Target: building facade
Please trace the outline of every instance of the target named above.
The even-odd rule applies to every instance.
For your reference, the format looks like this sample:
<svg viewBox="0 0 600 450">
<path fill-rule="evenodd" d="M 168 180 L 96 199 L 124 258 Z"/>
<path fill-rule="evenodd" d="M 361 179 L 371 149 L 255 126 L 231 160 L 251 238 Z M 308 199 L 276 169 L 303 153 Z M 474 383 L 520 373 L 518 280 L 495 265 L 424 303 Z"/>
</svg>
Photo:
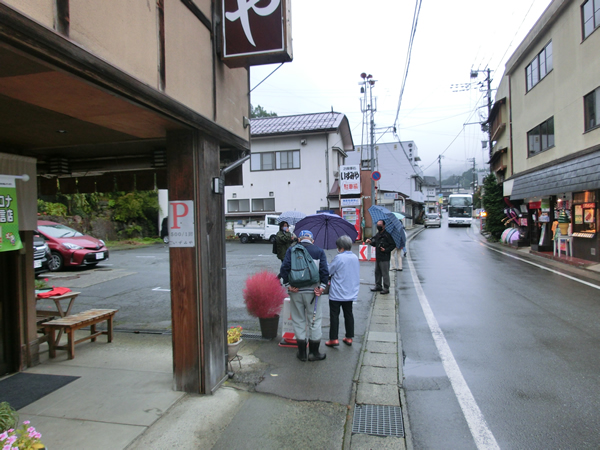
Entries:
<svg viewBox="0 0 600 450">
<path fill-rule="evenodd" d="M 225 63 L 219 43 L 225 14 L 217 0 L 159 0 L 155 2 L 40 0 L 5 0 L 0 5 L 0 175 L 30 175 L 29 183 L 18 182 L 19 222 L 24 251 L 0 252 L 0 321 L 0 374 L 17 371 L 39 363 L 39 342 L 37 330 L 32 249 L 37 194 L 103 192 L 121 190 L 168 188 L 171 208 L 184 201 L 191 206 L 191 247 L 170 246 L 174 376 L 174 388 L 190 392 L 210 393 L 226 378 L 226 278 L 212 276 L 225 268 L 223 195 L 220 187 L 223 181 L 239 182 L 240 172 L 223 170 L 249 152 L 249 67 L 251 59 L 244 55 L 244 65 Z M 290 50 L 278 61 L 289 61 Z M 278 57 L 269 55 L 268 62 L 276 62 Z M 275 20 L 282 27 L 286 20 Z"/>
<path fill-rule="evenodd" d="M 353 143 L 348 121 L 345 114 L 334 112 L 251 119 L 251 136 L 252 150 L 249 160 L 243 164 L 243 184 L 225 187 L 226 216 L 229 230 L 236 223 L 243 223 L 250 220 L 262 221 L 266 214 L 279 214 L 286 211 L 295 210 L 307 214 L 314 214 L 320 211 L 333 211 L 339 214 L 339 176 L 340 166 L 344 165 L 348 154 L 353 152 Z"/>
<path fill-rule="evenodd" d="M 500 180 L 504 179 L 504 193 L 521 212 L 520 225 L 527 228 L 533 248 L 544 250 L 552 248 L 552 223 L 561 217 L 568 216 L 574 256 L 593 261 L 600 261 L 598 214 L 600 179 L 600 60 L 600 2 L 596 0 L 575 1 L 571 0 L 554 0 L 549 6 L 506 64 L 506 69 L 493 109 L 498 113 L 491 117 L 496 136 L 495 151 L 492 155 L 492 165 Z"/>
</svg>

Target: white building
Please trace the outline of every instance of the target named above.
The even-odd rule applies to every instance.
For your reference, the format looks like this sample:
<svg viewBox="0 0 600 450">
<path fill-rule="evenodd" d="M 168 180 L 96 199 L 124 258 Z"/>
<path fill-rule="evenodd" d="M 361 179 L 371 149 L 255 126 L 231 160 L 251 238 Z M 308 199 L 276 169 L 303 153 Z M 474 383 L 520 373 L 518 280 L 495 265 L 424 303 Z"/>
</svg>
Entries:
<svg viewBox="0 0 600 450">
<path fill-rule="evenodd" d="M 251 120 L 251 158 L 243 164 L 243 185 L 225 187 L 226 215 L 229 229 L 235 222 L 253 220 L 261 221 L 266 214 L 278 214 L 292 209 L 311 215 L 318 211 L 329 210 L 335 211 L 339 208 L 338 191 L 339 166 L 344 164 L 349 152 L 353 152 L 353 143 L 348 121 L 345 114 L 334 112 L 279 117 L 257 118 Z"/>
</svg>

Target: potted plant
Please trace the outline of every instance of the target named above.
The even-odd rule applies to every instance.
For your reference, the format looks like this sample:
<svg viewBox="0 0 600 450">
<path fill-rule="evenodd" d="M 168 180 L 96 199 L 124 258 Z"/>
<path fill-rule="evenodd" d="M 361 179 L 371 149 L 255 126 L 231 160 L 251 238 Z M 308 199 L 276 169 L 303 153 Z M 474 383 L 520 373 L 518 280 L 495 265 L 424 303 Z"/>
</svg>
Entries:
<svg viewBox="0 0 600 450">
<path fill-rule="evenodd" d="M 231 326 L 227 331 L 228 353 L 228 359 L 230 360 L 234 358 L 237 354 L 240 345 L 242 341 L 242 327 L 240 326 L 235 327 Z"/>
<path fill-rule="evenodd" d="M 31 426 L 29 421 L 24 421 L 21 427 L 17 428 L 18 418 L 18 413 L 5 401 L 0 404 L 0 447 L 4 448 L 34 450 L 41 450 L 45 448 L 40 440 L 41 434 L 35 430 L 35 428 Z"/>
<path fill-rule="evenodd" d="M 248 276 L 243 292 L 244 302 L 250 315 L 258 318 L 260 323 L 262 336 L 265 338 L 272 339 L 276 337 L 279 320 L 279 315 L 282 309 L 284 298 L 288 295 L 275 274 L 265 270 Z"/>
</svg>

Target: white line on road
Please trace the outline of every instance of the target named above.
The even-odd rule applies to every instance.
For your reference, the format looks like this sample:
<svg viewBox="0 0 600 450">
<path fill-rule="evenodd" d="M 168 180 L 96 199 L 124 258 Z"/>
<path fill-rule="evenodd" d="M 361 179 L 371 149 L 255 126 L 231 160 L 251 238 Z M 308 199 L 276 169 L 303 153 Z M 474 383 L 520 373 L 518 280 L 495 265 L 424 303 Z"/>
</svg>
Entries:
<svg viewBox="0 0 600 450">
<path fill-rule="evenodd" d="M 483 245 L 489 249 L 501 254 L 534 266 L 553 273 L 564 277 L 580 283 L 591 287 L 600 290 L 600 286 L 577 278 L 560 272 L 541 265 L 513 255 L 491 247 L 485 244 L 480 242 L 481 245 Z"/>
<path fill-rule="evenodd" d="M 443 366 L 452 386 L 470 430 L 476 445 L 478 449 L 500 449 L 462 374 L 435 316 L 425 295 L 417 276 L 416 270 L 410 258 L 407 258 L 413 282 L 423 311 L 442 361 Z"/>
<path fill-rule="evenodd" d="M 158 287 L 154 288 L 151 290 L 155 291 L 170 292 L 170 289 L 165 289 Z"/>
</svg>

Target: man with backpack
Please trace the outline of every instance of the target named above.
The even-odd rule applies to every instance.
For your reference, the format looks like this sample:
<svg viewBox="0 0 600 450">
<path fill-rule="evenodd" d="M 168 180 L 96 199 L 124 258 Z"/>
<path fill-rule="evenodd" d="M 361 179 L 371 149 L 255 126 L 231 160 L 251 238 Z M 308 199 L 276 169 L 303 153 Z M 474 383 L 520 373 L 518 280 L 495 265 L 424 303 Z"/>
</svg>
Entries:
<svg viewBox="0 0 600 450">
<path fill-rule="evenodd" d="M 281 266 L 280 273 L 284 286 L 288 289 L 290 297 L 290 304 L 291 316 L 298 347 L 297 357 L 302 361 L 317 361 L 325 359 L 326 355 L 319 352 L 320 341 L 322 336 L 321 323 L 322 316 L 319 298 L 327 286 L 329 274 L 326 256 L 324 251 L 314 244 L 313 234 L 307 230 L 302 230 L 298 236 L 299 243 L 288 248 Z M 306 328 L 307 318 L 309 322 L 308 335 L 309 353 L 307 358 L 307 335 Z"/>
</svg>

